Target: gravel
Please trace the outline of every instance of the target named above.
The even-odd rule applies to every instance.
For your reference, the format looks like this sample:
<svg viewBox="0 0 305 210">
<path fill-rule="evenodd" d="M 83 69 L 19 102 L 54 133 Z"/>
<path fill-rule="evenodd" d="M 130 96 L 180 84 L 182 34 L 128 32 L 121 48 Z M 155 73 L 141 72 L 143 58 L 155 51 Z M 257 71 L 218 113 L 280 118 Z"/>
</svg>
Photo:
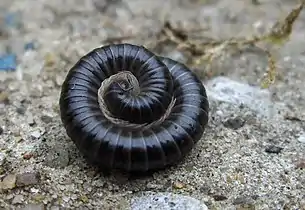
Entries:
<svg viewBox="0 0 305 210">
<path fill-rule="evenodd" d="M 101 173 L 95 168 L 86 163 L 71 140 L 67 136 L 60 120 L 58 103 L 61 84 L 68 70 L 80 57 L 90 50 L 103 44 L 103 40 L 113 37 L 135 35 L 127 42 L 147 45 L 156 41 L 153 34 L 160 30 L 164 19 L 188 29 L 207 29 L 194 34 L 221 39 L 246 36 L 267 31 L 276 20 L 283 17 L 298 4 L 298 0 L 262 0 L 256 5 L 249 1 L 232 0 L 202 1 L 183 1 L 171 0 L 165 1 L 133 0 L 107 1 L 39 0 L 34 4 L 29 0 L 1 0 L 0 6 L 0 31 L 0 45 L 2 54 L 14 54 L 17 58 L 15 71 L 0 71 L 0 208 L 9 209 L 133 209 L 159 206 L 161 208 L 170 208 L 173 203 L 183 209 L 180 205 L 185 205 L 189 209 L 201 206 L 210 209 L 305 209 L 305 166 L 305 129 L 304 55 L 305 37 L 305 15 L 303 11 L 293 28 L 293 32 L 289 40 L 282 46 L 271 48 L 276 57 L 278 74 L 274 85 L 267 89 L 260 89 L 261 78 L 265 75 L 266 58 L 263 54 L 250 50 L 229 55 L 213 63 L 211 78 L 203 78 L 203 83 L 207 88 L 210 104 L 210 121 L 202 138 L 187 158 L 176 166 L 141 177 L 135 177 L 117 172 L 109 174 Z M 188 56 L 170 48 L 160 53 L 184 61 Z M 161 195 L 161 201 L 156 203 L 153 198 Z M 167 195 L 170 202 L 164 200 Z"/>
<path fill-rule="evenodd" d="M 195 210 L 208 210 L 207 206 L 196 199 L 193 198 L 188 196 L 177 195 L 172 193 L 146 193 L 146 194 L 133 199 L 131 203 L 131 208 L 134 210 L 148 209 L 155 210 L 159 209 L 168 210 L 178 210 L 182 209 Z"/>
</svg>

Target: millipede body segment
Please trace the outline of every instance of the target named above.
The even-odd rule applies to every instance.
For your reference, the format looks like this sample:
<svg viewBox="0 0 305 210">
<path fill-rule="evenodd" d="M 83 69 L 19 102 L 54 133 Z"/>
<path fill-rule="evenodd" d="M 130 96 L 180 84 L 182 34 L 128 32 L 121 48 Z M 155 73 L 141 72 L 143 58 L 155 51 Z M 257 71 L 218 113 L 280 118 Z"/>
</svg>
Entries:
<svg viewBox="0 0 305 210">
<path fill-rule="evenodd" d="M 96 48 L 83 57 L 70 69 L 62 86 L 60 98 L 60 105 L 61 119 L 65 127 L 67 134 L 72 140 L 80 151 L 89 162 L 96 164 L 105 169 L 119 169 L 127 171 L 146 171 L 160 169 L 177 163 L 188 154 L 196 143 L 202 136 L 208 121 L 208 115 L 209 105 L 205 88 L 195 74 L 184 65 L 171 59 L 155 55 L 144 47 L 130 44 L 116 44 Z"/>
</svg>

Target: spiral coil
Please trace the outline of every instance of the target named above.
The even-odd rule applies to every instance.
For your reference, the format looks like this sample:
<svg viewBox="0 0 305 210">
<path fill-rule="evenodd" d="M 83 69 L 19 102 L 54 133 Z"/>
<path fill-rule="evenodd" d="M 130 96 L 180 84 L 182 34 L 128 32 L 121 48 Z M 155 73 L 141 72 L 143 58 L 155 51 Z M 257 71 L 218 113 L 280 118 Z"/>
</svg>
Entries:
<svg viewBox="0 0 305 210">
<path fill-rule="evenodd" d="M 196 143 L 202 136 L 208 121 L 208 113 L 209 105 L 205 88 L 195 74 L 184 65 L 168 58 L 157 56 L 142 46 L 127 44 L 116 44 L 97 48 L 85 55 L 70 69 L 62 86 L 60 98 L 60 105 L 61 119 L 65 127 L 67 134 L 87 160 L 105 169 L 120 169 L 128 171 L 146 171 L 160 169 L 177 163 L 188 154 Z"/>
</svg>

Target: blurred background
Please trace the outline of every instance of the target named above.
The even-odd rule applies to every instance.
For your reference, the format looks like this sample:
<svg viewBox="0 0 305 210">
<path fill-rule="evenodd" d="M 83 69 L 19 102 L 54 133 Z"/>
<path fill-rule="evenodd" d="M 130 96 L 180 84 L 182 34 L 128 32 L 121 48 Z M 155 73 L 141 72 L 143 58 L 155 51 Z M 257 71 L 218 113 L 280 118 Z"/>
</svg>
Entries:
<svg viewBox="0 0 305 210">
<path fill-rule="evenodd" d="M 1 8 L 0 27 L 1 79 L 12 76 L 21 80 L 25 78 L 36 80 L 36 76 L 43 76 L 55 81 L 55 85 L 59 85 L 68 68 L 79 59 L 81 55 L 96 47 L 106 44 L 117 42 L 128 42 L 145 46 L 157 53 L 163 54 L 193 65 L 195 55 L 184 49 L 182 45 L 168 41 L 162 34 L 168 26 L 179 29 L 181 41 L 189 40 L 195 43 L 206 43 L 237 38 L 248 38 L 266 33 L 279 19 L 283 19 L 300 1 L 271 0 L 267 1 L 261 0 L 194 0 L 186 1 L 180 0 L 156 1 L 144 0 L 90 0 L 86 1 L 76 0 L 58 0 L 50 1 L 44 0 L 34 1 L 2 0 L 0 4 Z M 232 73 L 230 69 L 237 66 L 228 67 L 225 65 L 248 65 L 239 60 L 238 54 L 233 64 L 229 59 L 217 60 L 212 75 Z M 206 77 L 205 66 L 192 65 L 194 69 L 199 68 L 201 73 Z M 249 75 L 248 79 L 254 76 L 251 70 L 241 71 L 245 74 Z M 250 61 L 249 65 L 260 65 Z M 245 59 L 249 60 L 257 58 L 249 58 L 250 54 Z M 220 61 L 224 64 L 219 70 Z M 258 73 L 258 78 L 264 71 Z M 303 27 L 298 23 L 297 28 Z M 9 71 L 9 74 L 3 73 Z"/>
</svg>

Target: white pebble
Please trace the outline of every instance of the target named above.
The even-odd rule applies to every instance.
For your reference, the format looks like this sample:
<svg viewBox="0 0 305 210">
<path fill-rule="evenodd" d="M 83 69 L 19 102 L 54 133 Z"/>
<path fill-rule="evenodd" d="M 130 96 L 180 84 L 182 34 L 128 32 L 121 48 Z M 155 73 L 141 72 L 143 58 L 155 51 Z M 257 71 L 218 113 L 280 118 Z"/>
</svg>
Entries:
<svg viewBox="0 0 305 210">
<path fill-rule="evenodd" d="M 261 21 L 256 21 L 253 25 L 256 29 L 261 28 L 263 26 L 263 22 Z"/>
<path fill-rule="evenodd" d="M 36 130 L 32 132 L 31 135 L 32 137 L 37 139 L 41 136 L 41 132 L 38 130 Z"/>
<path fill-rule="evenodd" d="M 221 116 L 223 116 L 224 113 L 222 112 L 224 111 L 218 110 L 216 111 L 216 115 Z"/>
<path fill-rule="evenodd" d="M 285 62 L 287 62 L 291 60 L 291 57 L 289 56 L 285 56 L 284 59 Z"/>
<path fill-rule="evenodd" d="M 248 84 L 239 82 L 240 81 L 235 81 L 229 78 L 220 76 L 208 81 L 206 85 L 207 93 L 209 99 L 228 103 L 238 105 L 238 106 L 242 104 L 255 111 L 259 114 L 263 116 L 271 117 L 277 117 L 279 112 L 278 111 L 285 108 L 283 105 L 278 103 L 276 105 L 272 100 L 272 93 L 267 89 L 262 89 L 258 86 L 252 86 Z"/>
<path fill-rule="evenodd" d="M 0 153 L 0 167 L 5 161 L 6 157 L 4 152 L 2 150 Z"/>
<path fill-rule="evenodd" d="M 24 201 L 24 197 L 21 195 L 16 195 L 12 201 L 12 204 L 20 204 Z"/>
<path fill-rule="evenodd" d="M 62 198 L 64 202 L 68 203 L 70 199 L 69 197 L 65 196 Z"/>
<path fill-rule="evenodd" d="M 304 143 L 305 143 L 305 133 L 304 133 L 300 135 L 298 139 L 299 142 Z"/>
<path fill-rule="evenodd" d="M 29 190 L 33 193 L 38 193 L 39 191 L 40 190 L 36 188 L 32 188 Z"/>
<path fill-rule="evenodd" d="M 136 210 L 147 209 L 153 209 L 174 210 L 184 209 L 193 210 L 208 210 L 207 206 L 205 204 L 194 198 L 177 194 L 169 193 L 145 193 L 147 194 L 140 197 L 134 197 L 132 200 L 131 205 L 132 209 Z"/>
</svg>

